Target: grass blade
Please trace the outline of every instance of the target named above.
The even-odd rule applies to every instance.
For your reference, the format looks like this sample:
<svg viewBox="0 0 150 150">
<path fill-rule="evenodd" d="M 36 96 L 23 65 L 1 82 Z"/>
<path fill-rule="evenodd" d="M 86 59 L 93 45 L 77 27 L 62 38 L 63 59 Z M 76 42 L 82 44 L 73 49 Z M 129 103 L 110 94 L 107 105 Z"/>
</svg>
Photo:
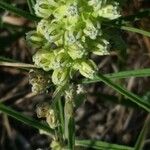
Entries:
<svg viewBox="0 0 150 150">
<path fill-rule="evenodd" d="M 10 11 L 18 15 L 26 18 L 33 21 L 38 21 L 41 19 L 39 18 L 38 17 L 34 15 L 24 11 L 20 9 L 13 6 L 12 5 L 2 1 L 0 1 L 0 8 L 2 8 L 6 10 Z"/>
<path fill-rule="evenodd" d="M 10 116 L 15 119 L 28 125 L 37 129 L 40 129 L 52 134 L 54 133 L 54 131 L 46 125 L 41 123 L 40 122 L 33 119 L 24 115 L 23 115 L 19 112 L 15 111 L 9 107 L 6 106 L 1 103 L 0 104 L 0 111 Z"/>
<path fill-rule="evenodd" d="M 114 144 L 106 143 L 108 142 L 97 141 L 93 140 L 95 141 L 89 140 L 76 140 L 75 143 L 76 146 L 86 147 L 87 148 L 91 148 L 99 150 L 134 150 L 134 148 L 126 146 Z"/>
<path fill-rule="evenodd" d="M 34 14 L 34 7 L 35 3 L 34 0 L 27 0 L 28 6 L 31 14 Z"/>
<path fill-rule="evenodd" d="M 140 69 L 128 71 L 125 71 L 114 73 L 103 75 L 106 77 L 110 79 L 119 79 L 131 77 L 143 77 L 150 76 L 150 68 L 145 68 L 147 69 Z M 87 83 L 91 83 L 100 82 L 101 80 L 102 79 L 98 77 L 91 80 L 87 79 L 86 79 L 82 81 L 82 83 L 87 84 Z"/>
<path fill-rule="evenodd" d="M 150 37 L 150 32 L 146 31 L 133 27 L 121 26 L 120 29 L 127 31 L 128 31 L 140 34 L 145 36 Z"/>
<path fill-rule="evenodd" d="M 145 122 L 142 130 L 139 136 L 135 145 L 135 150 L 142 150 L 144 145 L 144 141 L 149 127 L 150 123 L 150 115 L 148 115 Z"/>
<path fill-rule="evenodd" d="M 119 85 L 116 84 L 110 80 L 106 77 L 101 74 L 100 75 L 99 73 L 98 78 L 100 78 L 103 83 L 104 81 L 104 83 L 112 88 L 118 92 L 123 95 L 130 100 L 135 103 L 140 107 L 147 111 L 148 112 L 150 112 L 150 107 L 149 103 L 143 100 L 141 100 L 143 99 L 139 97 L 131 92 L 128 91 Z"/>
</svg>

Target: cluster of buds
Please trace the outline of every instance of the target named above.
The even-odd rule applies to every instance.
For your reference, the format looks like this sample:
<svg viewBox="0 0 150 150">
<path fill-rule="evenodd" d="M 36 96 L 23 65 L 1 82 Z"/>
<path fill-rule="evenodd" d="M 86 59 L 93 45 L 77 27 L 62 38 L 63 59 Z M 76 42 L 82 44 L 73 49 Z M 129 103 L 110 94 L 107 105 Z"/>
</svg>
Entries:
<svg viewBox="0 0 150 150">
<path fill-rule="evenodd" d="M 109 41 L 105 38 L 101 24 L 102 24 L 103 20 L 111 20 L 120 17 L 120 14 L 118 4 L 115 0 L 56 0 L 37 0 L 35 7 L 35 12 L 37 16 L 41 18 L 41 21 L 38 23 L 36 31 L 29 32 L 27 35 L 27 39 L 30 45 L 37 50 L 33 57 L 33 61 L 37 67 L 41 68 L 45 71 L 52 71 L 52 82 L 58 86 L 67 83 L 72 76 L 78 71 L 85 77 L 92 79 L 97 71 L 97 67 L 95 63 L 88 57 L 92 53 L 98 55 L 109 55 Z"/>
<path fill-rule="evenodd" d="M 50 128 L 55 129 L 58 125 L 58 121 L 56 117 L 56 115 L 53 108 L 51 108 L 51 106 L 47 103 L 42 103 L 41 105 L 37 106 L 37 109 L 36 110 L 38 118 L 46 118 L 46 121 L 50 127 Z"/>
</svg>

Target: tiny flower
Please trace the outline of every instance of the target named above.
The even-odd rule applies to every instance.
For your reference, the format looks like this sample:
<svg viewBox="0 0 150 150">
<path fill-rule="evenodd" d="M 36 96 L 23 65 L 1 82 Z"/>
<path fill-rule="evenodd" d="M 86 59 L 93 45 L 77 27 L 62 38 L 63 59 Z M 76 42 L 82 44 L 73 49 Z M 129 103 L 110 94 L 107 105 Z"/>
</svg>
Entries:
<svg viewBox="0 0 150 150">
<path fill-rule="evenodd" d="M 64 84 L 68 81 L 68 75 L 69 73 L 67 68 L 59 68 L 55 70 L 54 71 L 52 75 L 52 81 L 55 85 L 59 85 Z"/>
<path fill-rule="evenodd" d="M 81 58 L 86 54 L 86 52 L 83 46 L 78 42 L 75 43 L 68 47 L 68 53 L 73 60 Z"/>
<path fill-rule="evenodd" d="M 100 39 L 102 40 L 96 45 L 96 49 L 95 47 L 92 52 L 97 55 L 106 55 L 110 54 L 108 50 L 109 48 L 109 42 L 107 40 L 103 39 Z"/>
<path fill-rule="evenodd" d="M 81 94 L 85 93 L 85 91 L 84 87 L 80 84 L 79 85 L 78 83 L 77 88 L 76 90 L 77 94 Z"/>
<path fill-rule="evenodd" d="M 41 20 L 38 24 L 37 28 L 37 32 L 43 35 L 47 41 L 51 43 L 54 42 L 58 41 L 61 37 L 62 36 L 62 32 L 57 32 L 60 27 L 58 26 L 59 25 L 53 22 L 52 24 L 49 20 L 42 19 L 44 20 Z"/>
<path fill-rule="evenodd" d="M 45 118 L 47 115 L 48 111 L 50 107 L 48 103 L 44 102 L 44 103 L 38 105 L 36 109 L 37 117 L 40 118 Z"/>
<path fill-rule="evenodd" d="M 87 36 L 94 40 L 95 39 L 96 39 L 98 35 L 101 35 L 101 33 L 99 33 L 99 27 L 96 28 L 90 20 L 87 20 L 86 22 L 86 26 L 83 31 L 85 34 Z"/>
<path fill-rule="evenodd" d="M 73 68 L 77 70 L 79 70 L 79 71 L 84 77 L 88 78 L 93 79 L 96 72 L 97 68 L 95 64 L 92 60 L 86 60 L 88 61 L 84 60 L 79 60 L 81 61 L 77 61 L 74 65 Z"/>
<path fill-rule="evenodd" d="M 43 18 L 47 18 L 50 17 L 55 7 L 59 6 L 58 5 L 54 0 L 37 0 L 37 1 L 34 7 L 35 13 L 36 15 Z"/>
<path fill-rule="evenodd" d="M 54 65 L 55 65 L 55 57 L 54 53 L 47 50 L 40 50 L 36 52 L 33 57 L 33 61 L 37 67 L 41 68 L 45 71 L 47 71 L 52 70 Z"/>
<path fill-rule="evenodd" d="M 102 0 L 101 1 L 99 0 L 89 0 L 88 3 L 89 6 L 93 6 L 95 12 L 96 11 L 97 11 L 101 8 L 102 4 Z"/>
<path fill-rule="evenodd" d="M 76 38 L 73 32 L 71 31 L 66 31 L 65 34 L 65 40 L 66 44 L 70 44 L 68 45 L 75 43 L 77 39 Z"/>
<path fill-rule="evenodd" d="M 72 4 L 70 4 L 67 9 L 67 16 L 77 16 L 78 14 L 78 7 L 76 3 Z"/>
<path fill-rule="evenodd" d="M 98 12 L 99 16 L 105 18 L 112 20 L 117 18 L 120 17 L 120 14 L 118 10 L 118 3 L 113 3 L 115 4 L 109 4 L 101 8 Z"/>
<path fill-rule="evenodd" d="M 46 121 L 50 127 L 51 128 L 53 129 L 57 127 L 58 125 L 58 121 L 56 117 L 55 112 L 52 108 L 49 108 L 46 115 Z"/>
<path fill-rule="evenodd" d="M 52 150 L 67 150 L 64 148 L 63 147 L 58 141 L 54 139 L 51 143 L 50 147 L 51 147 Z"/>
<path fill-rule="evenodd" d="M 39 34 L 35 31 L 31 31 L 27 33 L 26 36 L 27 43 L 34 48 L 41 48 L 45 43 L 46 42 L 41 34 Z"/>
</svg>

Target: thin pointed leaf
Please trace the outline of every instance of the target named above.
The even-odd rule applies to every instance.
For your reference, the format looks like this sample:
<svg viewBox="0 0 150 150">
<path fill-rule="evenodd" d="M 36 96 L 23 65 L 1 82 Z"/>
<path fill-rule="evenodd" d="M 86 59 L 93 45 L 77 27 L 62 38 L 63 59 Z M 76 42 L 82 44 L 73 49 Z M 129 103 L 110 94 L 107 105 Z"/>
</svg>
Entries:
<svg viewBox="0 0 150 150">
<path fill-rule="evenodd" d="M 35 3 L 34 0 L 27 0 L 28 6 L 31 14 L 34 14 L 34 7 Z"/>
<path fill-rule="evenodd" d="M 140 134 L 135 145 L 135 150 L 142 150 L 144 145 L 144 141 L 146 137 L 147 132 L 150 124 L 150 115 L 147 116 L 149 117 L 147 117 L 142 130 L 140 133 Z"/>
<path fill-rule="evenodd" d="M 34 15 L 24 11 L 20 9 L 15 7 L 12 5 L 2 1 L 0 1 L 0 8 L 2 8 L 6 10 L 10 11 L 18 15 L 26 18 L 33 21 L 38 21 L 41 19 L 39 18 L 38 17 Z"/>
<path fill-rule="evenodd" d="M 38 121 L 35 121 L 37 120 L 31 118 L 24 115 L 19 112 L 15 111 L 9 107 L 6 106 L 1 103 L 0 104 L 0 111 L 10 116 L 15 119 L 28 125 L 37 129 L 40 129 L 52 134 L 54 133 L 54 130 L 50 128 L 45 124 L 43 124 Z"/>
<path fill-rule="evenodd" d="M 134 150 L 134 148 L 126 146 L 114 144 L 112 144 L 105 142 L 93 140 L 94 141 L 90 140 L 76 140 L 75 143 L 76 146 L 86 147 L 87 148 L 91 148 L 99 150 Z"/>
<path fill-rule="evenodd" d="M 108 74 L 104 75 L 106 77 L 110 79 L 119 79 L 133 77 L 146 77 L 150 76 L 150 68 L 145 68 L 147 69 L 140 69 L 128 71 L 123 71 L 115 73 Z M 87 79 L 86 79 L 81 82 L 85 84 L 99 82 L 101 81 L 101 78 L 97 77 L 91 80 Z"/>
<path fill-rule="evenodd" d="M 133 27 L 121 26 L 120 29 L 127 31 L 128 31 L 140 34 L 145 36 L 150 37 L 150 32 L 140 29 Z"/>
<path fill-rule="evenodd" d="M 130 100 L 135 103 L 140 107 L 147 111 L 148 112 L 150 112 L 150 106 L 148 102 L 143 100 L 143 99 L 139 97 L 131 92 L 128 91 L 119 85 L 116 84 L 110 80 L 106 77 L 101 74 L 99 74 L 98 77 L 102 79 L 100 80 L 105 83 L 105 84 L 109 86 L 118 92 L 123 95 Z"/>
</svg>

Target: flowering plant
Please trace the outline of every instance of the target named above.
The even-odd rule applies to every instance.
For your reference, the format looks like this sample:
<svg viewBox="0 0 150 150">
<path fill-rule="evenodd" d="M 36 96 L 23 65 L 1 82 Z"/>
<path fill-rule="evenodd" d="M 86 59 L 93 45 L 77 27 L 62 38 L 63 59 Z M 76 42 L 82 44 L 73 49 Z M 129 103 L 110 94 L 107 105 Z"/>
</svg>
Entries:
<svg viewBox="0 0 150 150">
<path fill-rule="evenodd" d="M 65 126 L 64 131 L 64 138 L 69 140 L 69 131 L 68 127 L 72 120 L 73 116 L 73 109 L 75 105 L 74 99 L 80 92 L 71 81 L 71 80 L 79 70 L 81 75 L 92 80 L 97 73 L 97 67 L 94 61 L 90 57 L 91 54 L 100 55 L 109 55 L 110 51 L 109 52 L 110 43 L 108 39 L 106 38 L 104 29 L 102 25 L 103 21 L 108 20 L 112 20 L 120 17 L 119 3 L 114 0 L 37 0 L 34 8 L 37 16 L 41 18 L 41 20 L 38 24 L 36 30 L 31 32 L 27 33 L 27 41 L 36 51 L 33 57 L 33 61 L 37 68 L 42 69 L 46 74 L 50 74 L 52 76 L 47 75 L 43 78 L 46 80 L 38 80 L 37 81 L 38 77 L 34 78 L 31 77 L 30 81 L 33 86 L 32 90 L 36 93 L 46 91 L 42 89 L 47 89 L 49 84 L 52 83 L 57 87 L 55 93 L 60 90 L 61 87 L 66 86 L 62 95 L 61 96 L 65 95 L 65 100 L 64 113 L 65 117 L 64 122 Z M 53 115 L 58 112 L 56 110 L 54 114 L 53 107 L 50 107 L 45 115 L 48 123 L 50 127 L 56 128 L 62 120 L 57 121 L 57 115 Z M 51 146 L 54 149 L 58 149 L 54 147 L 59 147 L 55 136 L 54 140 L 55 139 Z M 41 77 L 43 73 L 39 72 L 38 76 Z M 40 107 L 37 109 L 41 111 L 44 109 Z"/>
</svg>

